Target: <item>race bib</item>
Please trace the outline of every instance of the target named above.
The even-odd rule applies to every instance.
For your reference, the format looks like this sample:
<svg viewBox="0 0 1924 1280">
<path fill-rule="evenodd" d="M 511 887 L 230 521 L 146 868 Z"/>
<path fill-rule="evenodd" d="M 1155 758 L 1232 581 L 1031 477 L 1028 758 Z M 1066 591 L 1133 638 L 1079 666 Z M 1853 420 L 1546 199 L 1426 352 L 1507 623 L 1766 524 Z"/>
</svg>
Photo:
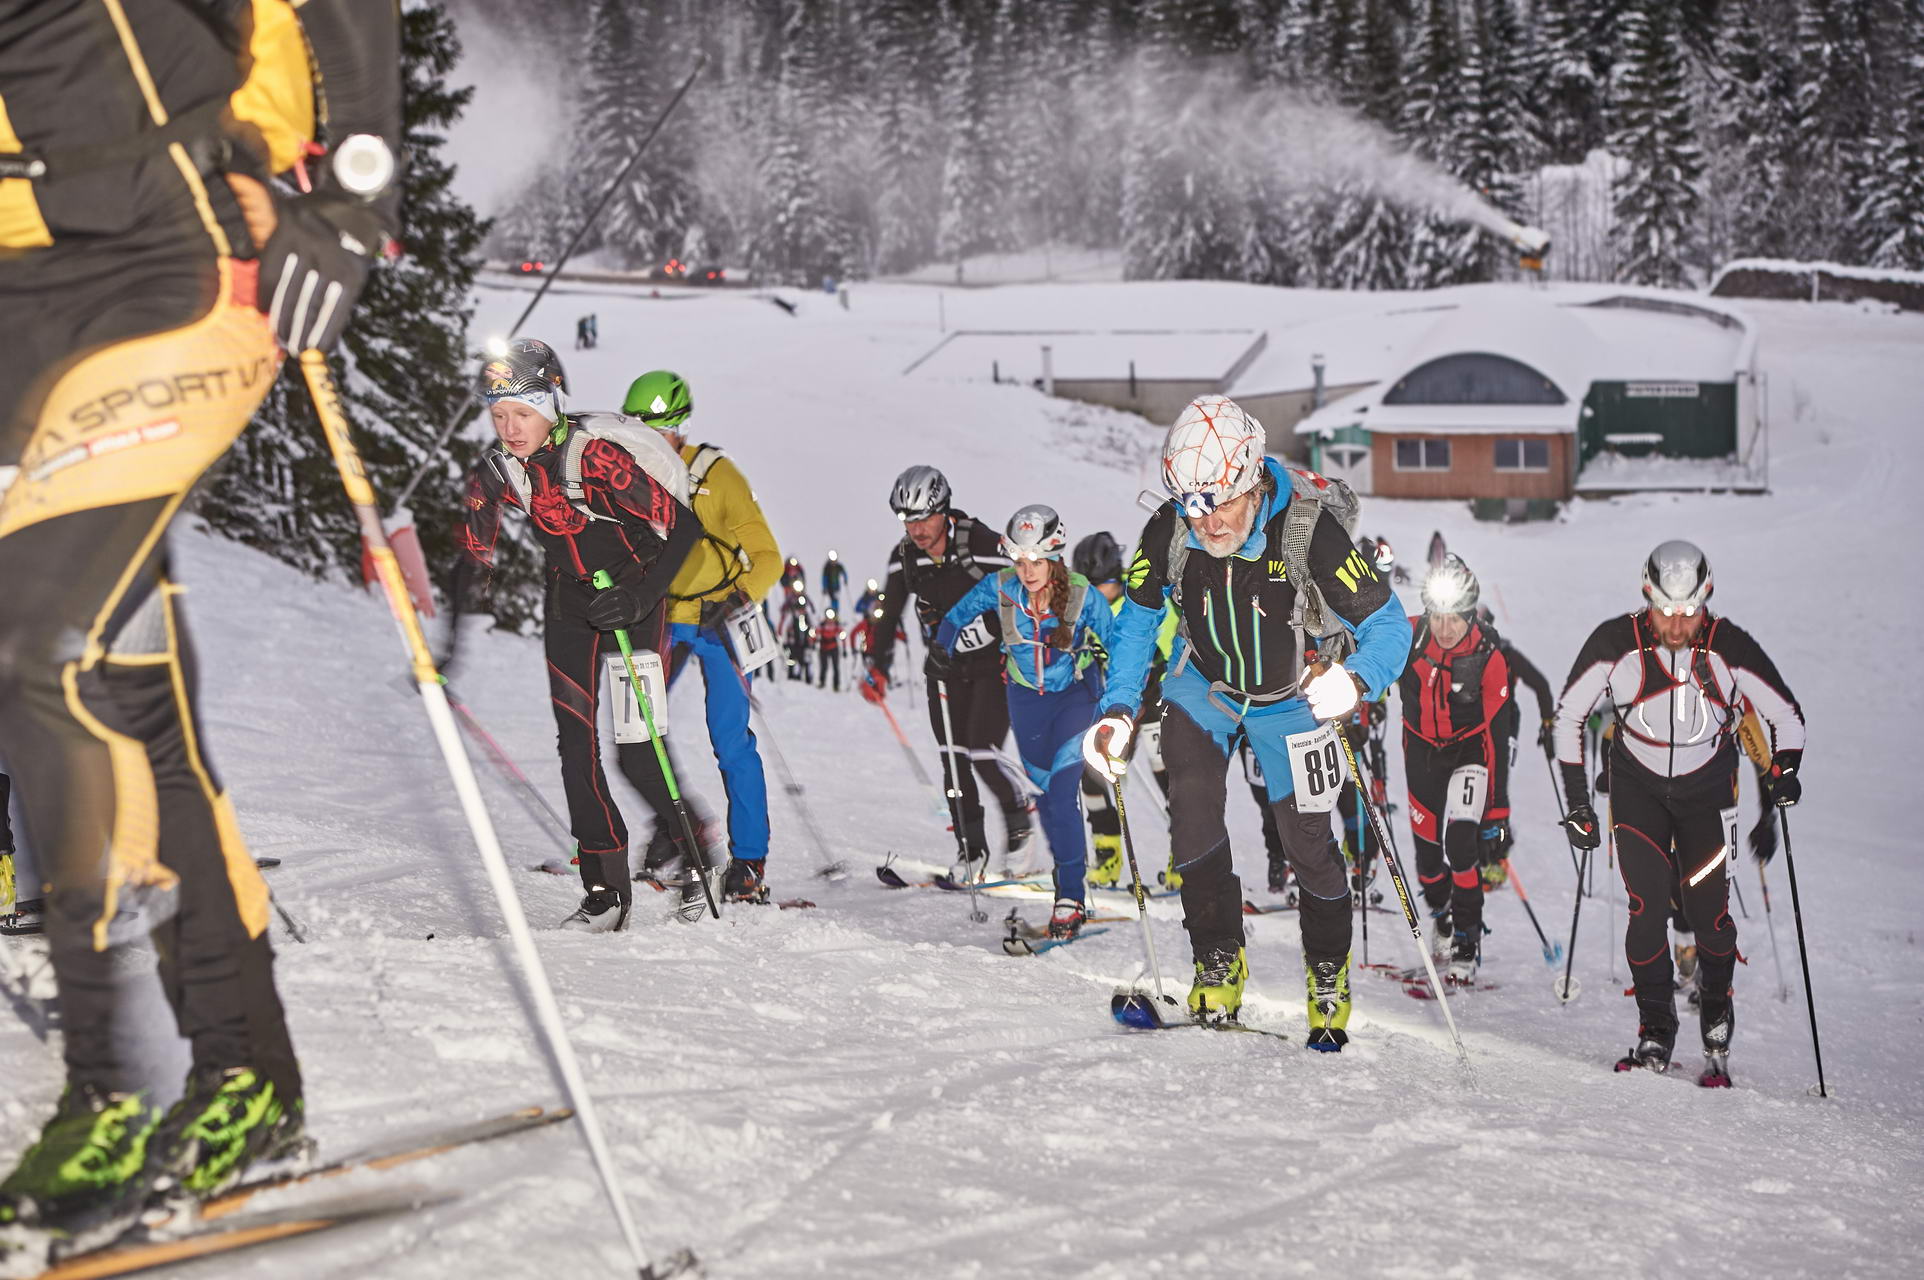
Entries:
<svg viewBox="0 0 1924 1280">
<path fill-rule="evenodd" d="M 1345 779 L 1343 749 L 1337 738 L 1338 731 L 1335 721 L 1327 721 L 1312 730 L 1290 735 L 1285 740 L 1294 786 L 1297 810 L 1302 813 L 1327 813 L 1335 807 Z"/>
<path fill-rule="evenodd" d="M 779 656 L 780 650 L 766 617 L 761 608 L 751 602 L 724 620 L 724 632 L 733 649 L 740 671 L 746 675 L 773 661 Z"/>
<path fill-rule="evenodd" d="M 981 615 L 959 632 L 952 646 L 953 651 L 959 653 L 973 652 L 995 644 L 998 639 L 997 632 L 989 626 L 988 615 Z"/>
<path fill-rule="evenodd" d="M 1720 811 L 1720 817 L 1724 835 L 1726 856 L 1729 861 L 1734 864 L 1738 858 L 1740 809 L 1734 806 Z"/>
<path fill-rule="evenodd" d="M 1489 780 L 1488 768 L 1480 765 L 1458 767 L 1451 775 L 1447 785 L 1444 812 L 1444 826 L 1454 822 L 1481 823 L 1485 811 Z"/>
<path fill-rule="evenodd" d="M 648 724 L 638 704 L 624 656 L 617 652 L 605 656 L 610 686 L 608 701 L 613 723 L 615 741 L 619 744 L 635 744 L 649 741 Z M 633 654 L 634 667 L 643 682 L 656 728 L 665 738 L 667 730 L 667 689 L 661 661 L 657 653 L 637 648 Z"/>
<path fill-rule="evenodd" d="M 1139 730 L 1139 751 L 1144 755 L 1153 771 L 1162 772 L 1165 767 L 1160 742 L 1162 727 L 1162 721 L 1158 720 L 1141 726 Z"/>
</svg>

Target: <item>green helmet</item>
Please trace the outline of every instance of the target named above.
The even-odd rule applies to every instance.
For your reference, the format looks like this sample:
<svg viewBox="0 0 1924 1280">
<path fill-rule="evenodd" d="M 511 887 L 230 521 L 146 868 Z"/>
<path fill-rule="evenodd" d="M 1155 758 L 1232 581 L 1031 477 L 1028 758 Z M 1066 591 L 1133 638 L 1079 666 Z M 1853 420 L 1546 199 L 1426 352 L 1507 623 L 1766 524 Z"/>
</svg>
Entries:
<svg viewBox="0 0 1924 1280">
<path fill-rule="evenodd" d="M 655 370 L 643 374 L 634 380 L 627 393 L 622 412 L 660 430 L 676 430 L 684 424 L 692 413 L 692 397 L 687 383 L 681 376 L 671 370 Z"/>
</svg>

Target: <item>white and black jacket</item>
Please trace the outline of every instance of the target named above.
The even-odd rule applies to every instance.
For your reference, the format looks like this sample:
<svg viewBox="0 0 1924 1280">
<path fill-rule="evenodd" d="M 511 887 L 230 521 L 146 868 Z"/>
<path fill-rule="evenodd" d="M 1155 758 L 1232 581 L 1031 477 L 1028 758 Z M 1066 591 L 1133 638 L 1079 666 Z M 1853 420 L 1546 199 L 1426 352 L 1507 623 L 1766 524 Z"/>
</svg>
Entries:
<svg viewBox="0 0 1924 1280">
<path fill-rule="evenodd" d="M 1803 750 L 1806 726 L 1798 703 L 1768 656 L 1748 633 L 1725 618 L 1708 614 L 1693 646 L 1671 651 L 1656 641 L 1646 610 L 1606 620 L 1592 633 L 1576 660 L 1557 708 L 1553 741 L 1572 807 L 1589 799 L 1584 764 L 1584 725 L 1605 696 L 1613 703 L 1616 726 L 1613 766 L 1626 760 L 1657 780 L 1689 780 L 1725 776 L 1737 768 L 1735 734 L 1747 702 L 1769 728 L 1772 753 Z"/>
</svg>

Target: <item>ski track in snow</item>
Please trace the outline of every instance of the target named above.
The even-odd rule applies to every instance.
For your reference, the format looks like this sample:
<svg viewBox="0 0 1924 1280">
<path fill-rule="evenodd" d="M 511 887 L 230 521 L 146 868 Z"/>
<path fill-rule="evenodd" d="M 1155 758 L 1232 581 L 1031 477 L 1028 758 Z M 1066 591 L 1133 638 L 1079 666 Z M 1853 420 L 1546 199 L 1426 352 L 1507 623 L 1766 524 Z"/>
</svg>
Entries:
<svg viewBox="0 0 1924 1280">
<path fill-rule="evenodd" d="M 1498 623 L 1557 684 L 1591 626 L 1635 601 L 1636 566 L 1655 540 L 1689 535 L 1712 555 L 1721 609 L 1760 636 L 1812 719 L 1806 800 L 1792 819 L 1832 1101 L 1805 1095 L 1814 1078 L 1782 856 L 1770 874 L 1790 1001 L 1779 1003 L 1754 866 L 1746 858 L 1733 1091 L 1697 1090 L 1694 1016 L 1685 1011 L 1675 1078 L 1610 1072 L 1636 1029 L 1620 951 L 1622 891 L 1584 901 L 1574 1003 L 1559 1007 L 1528 920 L 1506 892 L 1490 902 L 1485 974 L 1501 986 L 1451 1001 L 1475 1066 L 1458 1068 L 1437 1008 L 1361 971 L 1347 1052 L 1305 1053 L 1298 931 L 1289 914 L 1250 919 L 1250 1021 L 1293 1038 L 1125 1032 L 1108 1018 L 1108 995 L 1142 969 L 1134 922 L 1042 958 L 1000 953 L 1000 897 L 976 926 L 963 895 L 882 889 L 870 869 L 888 854 L 945 862 L 950 839 L 879 715 L 852 696 L 782 683 L 760 685 L 778 741 L 850 877 L 824 881 L 771 763 L 775 896 L 812 898 L 820 910 L 740 909 L 689 927 L 644 888 L 626 935 L 537 934 L 645 1239 L 658 1251 L 693 1243 L 714 1277 L 999 1276 L 1022 1264 L 1093 1277 L 1360 1274 L 1389 1276 L 1914 1275 L 1924 1234 L 1924 1099 L 1916 1083 L 1924 1026 L 1914 914 L 1923 886 L 1902 779 L 1920 684 L 1890 670 L 1915 643 L 1924 450 L 1911 427 L 1924 390 L 1924 321 L 1834 305 L 1750 304 L 1763 323 L 1776 493 L 1764 498 L 1651 495 L 1580 505 L 1556 525 L 1478 526 L 1457 505 L 1369 500 L 1362 529 L 1419 549 L 1437 527 L 1501 595 Z M 268 880 L 313 941 L 277 940 L 282 988 L 309 1080 L 310 1128 L 334 1152 L 389 1134 L 561 1099 L 481 872 L 378 600 L 338 584 L 315 584 L 244 549 L 184 533 L 176 541 L 203 658 L 206 730 L 255 852 L 284 859 Z M 830 544 L 865 578 L 897 532 L 879 496 L 899 466 L 925 457 L 951 470 L 961 503 L 993 523 L 1020 501 L 1056 501 L 1077 531 L 1139 528 L 1128 477 L 1046 448 L 1062 411 L 1024 388 L 914 385 L 894 373 L 932 340 L 926 291 L 857 287 L 851 314 L 811 300 L 799 321 L 735 294 L 671 308 L 599 297 L 603 349 L 567 358 L 580 405 L 613 400 L 647 349 L 692 377 L 701 435 L 731 445 L 812 577 Z M 454 1206 L 181 1274 L 434 1277 L 616 1273 L 624 1253 L 577 1132 L 565 1125 L 336 1188 L 407 1179 L 467 1188 Z M 467 647 L 453 685 L 559 809 L 561 800 L 537 643 L 497 635 Z M 1527 734 L 1516 771 L 1517 866 L 1552 939 L 1568 938 L 1574 877 Z M 561 839 L 526 809 L 471 747 L 532 922 L 551 926 L 574 905 L 577 883 L 518 869 L 561 853 Z M 54 1056 L 9 1020 L 0 1047 L 12 1084 L 0 1120 L 17 1148 L 52 1106 L 60 1078 Z M 670 708 L 689 789 L 719 801 L 693 674 Z M 1231 830 L 1247 890 L 1264 898 L 1255 809 L 1231 785 Z M 1151 904 L 1169 990 L 1188 988 L 1179 903 Z M 1370 916 L 1371 960 L 1416 963 L 1400 917 Z M 1145 871 L 1167 857 L 1152 806 L 1132 807 Z M 898 691 L 895 714 L 931 762 L 926 710 Z M 1200 323 L 1211 285 L 1160 294 Z M 795 414 L 796 380 L 817 376 L 829 391 Z M 484 290 L 479 331 L 519 298 Z M 611 771 L 631 822 L 645 812 Z"/>
</svg>

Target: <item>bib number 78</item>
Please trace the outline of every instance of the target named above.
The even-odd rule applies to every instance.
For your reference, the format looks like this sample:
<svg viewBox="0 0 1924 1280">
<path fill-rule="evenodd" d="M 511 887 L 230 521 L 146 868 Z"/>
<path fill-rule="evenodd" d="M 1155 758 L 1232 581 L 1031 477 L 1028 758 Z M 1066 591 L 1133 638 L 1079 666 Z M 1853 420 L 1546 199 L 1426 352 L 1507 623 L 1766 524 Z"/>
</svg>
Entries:
<svg viewBox="0 0 1924 1280">
<path fill-rule="evenodd" d="M 1285 740 L 1298 811 L 1304 813 L 1326 813 L 1334 809 L 1346 777 L 1342 744 L 1337 741 L 1338 728 L 1334 721 L 1328 721 L 1314 729 L 1287 736 Z"/>
</svg>

